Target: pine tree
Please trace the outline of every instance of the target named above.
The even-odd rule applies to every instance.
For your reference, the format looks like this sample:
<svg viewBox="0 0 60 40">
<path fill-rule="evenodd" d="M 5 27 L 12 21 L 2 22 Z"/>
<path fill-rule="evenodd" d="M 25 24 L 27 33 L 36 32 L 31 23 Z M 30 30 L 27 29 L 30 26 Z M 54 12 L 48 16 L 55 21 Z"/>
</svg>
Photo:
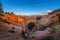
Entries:
<svg viewBox="0 0 60 40">
<path fill-rule="evenodd" d="M 60 23 L 60 16 L 59 14 L 58 19 L 59 25 Z"/>
<path fill-rule="evenodd" d="M 3 13 L 2 3 L 0 1 L 0 14 Z"/>
<path fill-rule="evenodd" d="M 21 33 L 21 34 L 24 39 L 25 37 L 25 33 L 23 29 L 23 27 Z"/>
</svg>

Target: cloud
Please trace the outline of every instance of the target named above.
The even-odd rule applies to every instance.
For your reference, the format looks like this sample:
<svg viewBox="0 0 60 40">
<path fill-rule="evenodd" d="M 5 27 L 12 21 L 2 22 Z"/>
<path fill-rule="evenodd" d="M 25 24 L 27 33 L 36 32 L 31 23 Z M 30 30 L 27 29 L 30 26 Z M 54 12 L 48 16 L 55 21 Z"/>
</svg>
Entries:
<svg viewBox="0 0 60 40">
<path fill-rule="evenodd" d="M 27 13 L 19 12 L 14 14 L 21 15 L 33 15 L 31 13 Z"/>
<path fill-rule="evenodd" d="M 47 13 L 15 13 L 18 15 L 24 15 L 28 16 L 35 15 L 47 15 Z"/>
<path fill-rule="evenodd" d="M 52 12 L 52 10 L 47 10 L 47 12 Z"/>
<path fill-rule="evenodd" d="M 52 12 L 52 10 L 44 10 L 46 11 L 36 12 L 15 12 L 16 15 L 46 15 L 50 12 Z"/>
</svg>

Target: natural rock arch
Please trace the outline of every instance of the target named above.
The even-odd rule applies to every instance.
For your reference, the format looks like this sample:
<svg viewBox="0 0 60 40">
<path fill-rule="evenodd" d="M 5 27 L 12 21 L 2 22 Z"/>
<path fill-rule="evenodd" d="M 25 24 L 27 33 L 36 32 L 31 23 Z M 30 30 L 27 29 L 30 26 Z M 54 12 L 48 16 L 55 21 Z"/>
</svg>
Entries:
<svg viewBox="0 0 60 40">
<path fill-rule="evenodd" d="M 28 23 L 28 28 L 30 31 L 34 28 L 35 24 L 33 22 L 29 22 L 31 23 Z"/>
</svg>

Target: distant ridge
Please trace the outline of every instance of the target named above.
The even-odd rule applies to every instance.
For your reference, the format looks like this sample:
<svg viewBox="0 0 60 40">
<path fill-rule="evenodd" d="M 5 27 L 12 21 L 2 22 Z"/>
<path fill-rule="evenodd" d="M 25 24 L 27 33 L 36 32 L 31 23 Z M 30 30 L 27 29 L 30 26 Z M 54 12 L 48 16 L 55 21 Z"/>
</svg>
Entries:
<svg viewBox="0 0 60 40">
<path fill-rule="evenodd" d="M 60 12 L 60 8 L 58 9 L 57 9 L 47 14 L 50 15 L 56 12 Z"/>
</svg>

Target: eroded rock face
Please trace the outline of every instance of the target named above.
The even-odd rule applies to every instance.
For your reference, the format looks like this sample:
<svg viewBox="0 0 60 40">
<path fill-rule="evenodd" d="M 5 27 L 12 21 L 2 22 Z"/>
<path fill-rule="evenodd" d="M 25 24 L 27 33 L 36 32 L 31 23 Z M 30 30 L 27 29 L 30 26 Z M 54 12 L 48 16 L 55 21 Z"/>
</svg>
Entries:
<svg viewBox="0 0 60 40">
<path fill-rule="evenodd" d="M 2 17 L 2 18 L 7 20 L 11 22 L 12 24 L 17 25 L 21 27 L 24 27 L 27 31 L 28 29 L 28 23 L 32 22 L 36 25 L 34 26 L 37 27 L 36 24 L 36 20 L 37 22 L 36 17 L 37 16 L 20 16 L 12 14 L 4 14 Z M 50 14 L 46 15 L 42 15 L 41 18 L 40 17 L 38 18 L 39 20 L 40 18 L 39 23 L 37 23 L 45 26 L 48 26 L 51 22 L 52 20 L 56 22 L 58 21 L 58 15 L 60 15 L 60 12 L 53 12 Z"/>
<path fill-rule="evenodd" d="M 41 24 L 45 26 L 48 26 L 52 21 L 57 22 L 58 22 L 58 16 L 60 15 L 60 11 L 58 11 L 54 12 L 48 13 L 48 15 L 43 15 L 40 21 L 40 25 Z"/>
<path fill-rule="evenodd" d="M 21 16 L 10 14 L 4 14 L 4 16 L 2 16 L 2 18 L 11 22 L 12 23 L 17 25 L 20 24 L 20 26 L 27 24 L 28 21 L 34 22 L 35 24 L 36 20 L 35 16 L 32 17 L 28 16 Z"/>
<path fill-rule="evenodd" d="M 9 22 L 11 22 L 12 25 L 16 25 L 16 27 L 15 27 L 16 29 L 14 30 L 21 29 L 19 27 L 23 27 L 25 30 L 28 30 L 28 23 L 33 22 L 35 26 L 36 25 L 36 17 L 35 16 L 18 16 L 18 15 L 13 15 L 13 14 L 4 14 L 4 16 L 1 16 L 1 18 L 2 18 L 9 21 Z M 10 24 L 9 24 L 9 27 L 12 27 L 12 26 L 10 26 Z M 20 26 L 18 27 L 18 26 Z M 17 28 L 16 27 L 17 27 Z"/>
<path fill-rule="evenodd" d="M 44 26 L 48 26 L 50 24 L 51 20 L 51 18 L 46 15 L 42 16 L 42 17 L 40 21 L 40 24 Z"/>
</svg>

